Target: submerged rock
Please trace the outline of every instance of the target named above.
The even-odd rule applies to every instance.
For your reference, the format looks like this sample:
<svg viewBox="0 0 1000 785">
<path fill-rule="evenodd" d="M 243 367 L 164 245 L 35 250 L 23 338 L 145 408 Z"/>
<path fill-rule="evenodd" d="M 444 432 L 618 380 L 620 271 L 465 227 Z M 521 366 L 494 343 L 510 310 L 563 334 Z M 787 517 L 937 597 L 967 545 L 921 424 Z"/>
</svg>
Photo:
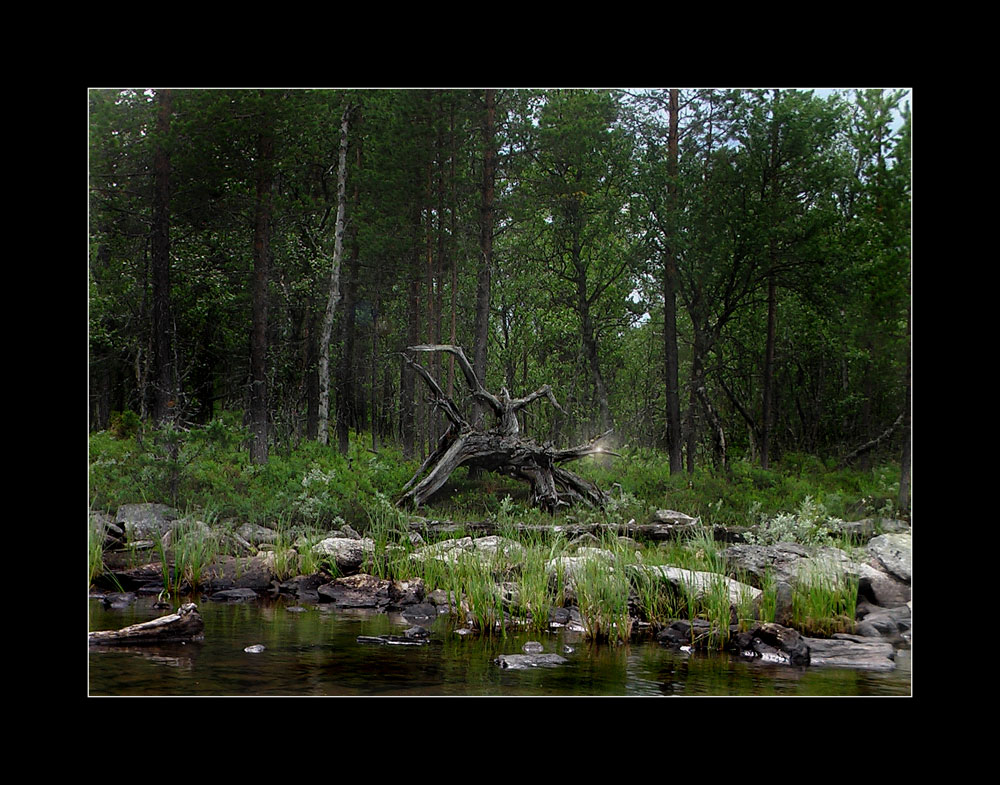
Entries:
<svg viewBox="0 0 1000 785">
<path fill-rule="evenodd" d="M 568 663 L 568 659 L 557 654 L 535 653 L 531 654 L 508 654 L 500 655 L 493 661 L 503 669 L 519 670 L 541 667 L 552 667 Z"/>
<path fill-rule="evenodd" d="M 214 602 L 243 602 L 256 600 L 258 596 L 254 590 L 249 588 L 236 588 L 234 589 L 228 589 L 216 592 L 209 596 L 209 599 Z"/>
<path fill-rule="evenodd" d="M 391 645 L 406 646 L 421 646 L 426 645 L 430 642 L 428 638 L 424 637 L 390 635 L 368 636 L 357 636 L 356 642 L 363 644 Z"/>
</svg>

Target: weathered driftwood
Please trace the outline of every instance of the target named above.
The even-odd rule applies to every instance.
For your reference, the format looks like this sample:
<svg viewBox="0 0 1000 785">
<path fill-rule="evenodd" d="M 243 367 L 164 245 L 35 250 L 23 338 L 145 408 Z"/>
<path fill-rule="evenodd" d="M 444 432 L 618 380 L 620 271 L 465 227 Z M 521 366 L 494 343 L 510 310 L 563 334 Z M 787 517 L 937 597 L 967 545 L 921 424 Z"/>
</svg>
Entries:
<svg viewBox="0 0 1000 785">
<path fill-rule="evenodd" d="M 153 620 L 129 626 L 118 630 L 89 632 L 89 643 L 93 645 L 116 645 L 157 644 L 196 640 L 202 638 L 204 623 L 195 603 L 186 603 L 180 607 L 176 613 L 163 616 Z"/>
<path fill-rule="evenodd" d="M 595 453 L 614 454 L 600 446 L 600 440 L 609 435 L 610 430 L 585 444 L 566 449 L 556 449 L 549 443 L 541 445 L 520 435 L 517 413 L 532 402 L 543 397 L 562 411 L 548 384 L 522 398 L 511 398 L 505 387 L 497 397 L 482 387 L 461 347 L 449 345 L 418 345 L 408 347 L 408 352 L 446 352 L 455 357 L 475 400 L 484 405 L 493 413 L 497 424 L 490 430 L 476 430 L 451 398 L 445 394 L 430 373 L 407 355 L 403 359 L 423 379 L 433 396 L 432 401 L 451 423 L 433 451 L 405 486 L 398 504 L 419 506 L 442 487 L 454 470 L 463 465 L 508 475 L 530 483 L 533 503 L 547 510 L 553 510 L 558 506 L 581 502 L 594 506 L 603 506 L 607 499 L 606 494 L 592 483 L 563 468 L 559 465 Z"/>
</svg>

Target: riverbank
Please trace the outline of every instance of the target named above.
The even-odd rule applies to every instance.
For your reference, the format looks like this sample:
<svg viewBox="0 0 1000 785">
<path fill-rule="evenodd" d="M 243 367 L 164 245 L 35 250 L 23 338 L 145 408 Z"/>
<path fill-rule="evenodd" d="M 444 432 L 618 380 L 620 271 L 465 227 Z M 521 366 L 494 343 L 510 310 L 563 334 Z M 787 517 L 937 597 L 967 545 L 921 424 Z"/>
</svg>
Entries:
<svg viewBox="0 0 1000 785">
<path fill-rule="evenodd" d="M 665 646 L 739 650 L 750 656 L 801 663 L 805 646 L 818 653 L 818 641 L 838 641 L 835 652 L 809 659 L 849 667 L 892 668 L 893 653 L 910 645 L 909 527 L 892 519 L 843 522 L 809 544 L 768 542 L 767 532 L 705 526 L 680 512 L 660 511 L 650 520 L 617 525 L 589 523 L 544 527 L 505 516 L 471 526 L 412 517 L 384 503 L 361 534 L 345 523 L 334 530 L 207 523 L 165 505 L 123 505 L 115 515 L 92 515 L 93 531 L 100 548 L 101 570 L 92 578 L 112 602 L 127 602 L 129 592 L 175 600 L 197 590 L 210 601 L 238 602 L 282 594 L 298 602 L 389 611 L 420 610 L 428 618 L 448 613 L 457 634 L 504 635 L 510 630 L 543 631 L 555 625 L 575 625 L 588 640 L 617 643 L 650 638 Z"/>
</svg>

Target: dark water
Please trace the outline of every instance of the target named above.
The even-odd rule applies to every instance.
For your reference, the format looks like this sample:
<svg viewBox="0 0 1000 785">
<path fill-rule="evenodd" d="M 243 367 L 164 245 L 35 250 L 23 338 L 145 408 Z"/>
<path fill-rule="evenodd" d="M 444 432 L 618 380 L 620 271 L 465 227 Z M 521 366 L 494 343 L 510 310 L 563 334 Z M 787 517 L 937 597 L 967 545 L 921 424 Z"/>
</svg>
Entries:
<svg viewBox="0 0 1000 785">
<path fill-rule="evenodd" d="M 386 646 L 357 643 L 357 636 L 400 635 L 412 625 L 397 614 L 352 613 L 311 605 L 303 612 L 291 612 L 281 600 L 264 604 L 198 603 L 206 625 L 204 641 L 179 645 L 133 648 L 109 647 L 89 649 L 89 695 L 94 696 L 828 696 L 911 695 L 909 651 L 899 651 L 896 671 L 883 673 L 827 668 L 795 668 L 739 659 L 722 654 L 705 655 L 676 652 L 651 641 L 623 646 L 593 646 L 576 633 L 509 634 L 504 638 L 456 635 L 443 617 L 432 626 L 431 643 L 424 646 Z M 90 630 L 116 629 L 168 613 L 151 609 L 151 600 L 141 600 L 128 610 L 105 610 L 99 600 L 90 600 Z M 500 654 L 517 654 L 528 639 L 542 642 L 545 652 L 561 653 L 569 662 L 561 666 L 520 671 L 500 668 L 493 660 Z M 256 643 L 266 646 L 262 653 L 247 653 L 243 649 Z"/>
</svg>

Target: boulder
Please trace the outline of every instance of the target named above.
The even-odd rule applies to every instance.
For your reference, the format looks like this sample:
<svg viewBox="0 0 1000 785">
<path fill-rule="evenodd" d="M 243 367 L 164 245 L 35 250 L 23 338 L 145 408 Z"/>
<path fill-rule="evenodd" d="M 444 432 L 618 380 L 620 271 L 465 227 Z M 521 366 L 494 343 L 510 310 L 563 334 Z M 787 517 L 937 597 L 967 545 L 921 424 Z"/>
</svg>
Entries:
<svg viewBox="0 0 1000 785">
<path fill-rule="evenodd" d="M 742 656 L 750 656 L 767 661 L 799 666 L 809 665 L 811 661 L 811 650 L 805 639 L 795 630 L 776 623 L 762 623 L 745 632 L 737 634 L 732 644 Z"/>
<path fill-rule="evenodd" d="M 371 538 L 355 539 L 344 537 L 331 537 L 322 540 L 313 546 L 313 552 L 319 557 L 328 559 L 336 565 L 337 570 L 340 574 L 347 575 L 358 573 L 365 561 L 366 557 L 373 556 L 375 548 L 374 542 Z"/>
<path fill-rule="evenodd" d="M 258 597 L 257 593 L 252 589 L 248 588 L 234 588 L 232 589 L 226 589 L 210 594 L 209 599 L 214 602 L 250 602 L 255 601 Z"/>
<path fill-rule="evenodd" d="M 657 577 L 672 585 L 679 591 L 694 592 L 695 597 L 701 598 L 721 587 L 726 591 L 731 605 L 737 606 L 745 602 L 759 602 L 763 592 L 757 588 L 732 579 L 717 573 L 694 571 L 667 565 L 633 565 L 629 568 L 633 572 L 642 572 L 649 576 Z"/>
<path fill-rule="evenodd" d="M 417 605 L 423 602 L 425 594 L 425 587 L 423 579 L 415 578 L 416 579 L 393 581 L 390 590 L 390 594 L 393 607 L 404 607 Z M 436 612 L 430 615 L 437 615 Z"/>
<path fill-rule="evenodd" d="M 321 602 L 328 602 L 343 608 L 360 608 L 383 609 L 392 603 L 391 588 L 393 582 L 365 574 L 358 574 L 337 579 L 321 586 L 317 590 Z"/>
<path fill-rule="evenodd" d="M 867 545 L 867 551 L 887 573 L 902 581 L 909 583 L 911 579 L 912 569 L 912 540 L 909 532 L 883 534 L 872 538 Z"/>
<path fill-rule="evenodd" d="M 236 530 L 236 534 L 246 543 L 256 546 L 266 543 L 272 543 L 276 542 L 278 538 L 278 534 L 275 530 L 253 523 L 245 523 Z"/>
<path fill-rule="evenodd" d="M 202 572 L 202 585 L 209 591 L 213 592 L 236 588 L 247 588 L 260 592 L 269 591 L 275 578 L 268 559 L 261 557 L 252 557 L 246 558 L 224 555 L 216 557 L 213 563 Z"/>
<path fill-rule="evenodd" d="M 730 572 L 737 573 L 744 573 L 760 584 L 769 572 L 777 582 L 793 583 L 800 568 L 802 561 L 810 557 L 810 551 L 803 546 L 795 543 L 781 542 L 773 545 L 734 544 L 724 550 L 722 555 Z"/>
<path fill-rule="evenodd" d="M 706 620 L 696 618 L 691 620 L 682 619 L 673 621 L 666 627 L 658 632 L 656 636 L 657 641 L 668 646 L 676 647 L 706 646 L 708 640 L 721 632 Z"/>
<path fill-rule="evenodd" d="M 894 660 L 895 650 L 891 643 L 858 636 L 839 633 L 828 639 L 802 637 L 810 651 L 810 666 L 822 666 L 883 671 L 891 671 L 897 666 Z"/>
<path fill-rule="evenodd" d="M 173 524 L 180 516 L 177 510 L 166 505 L 153 503 L 127 504 L 119 507 L 114 523 L 124 531 L 128 541 L 133 542 L 143 540 L 158 539 L 168 532 Z"/>
</svg>

